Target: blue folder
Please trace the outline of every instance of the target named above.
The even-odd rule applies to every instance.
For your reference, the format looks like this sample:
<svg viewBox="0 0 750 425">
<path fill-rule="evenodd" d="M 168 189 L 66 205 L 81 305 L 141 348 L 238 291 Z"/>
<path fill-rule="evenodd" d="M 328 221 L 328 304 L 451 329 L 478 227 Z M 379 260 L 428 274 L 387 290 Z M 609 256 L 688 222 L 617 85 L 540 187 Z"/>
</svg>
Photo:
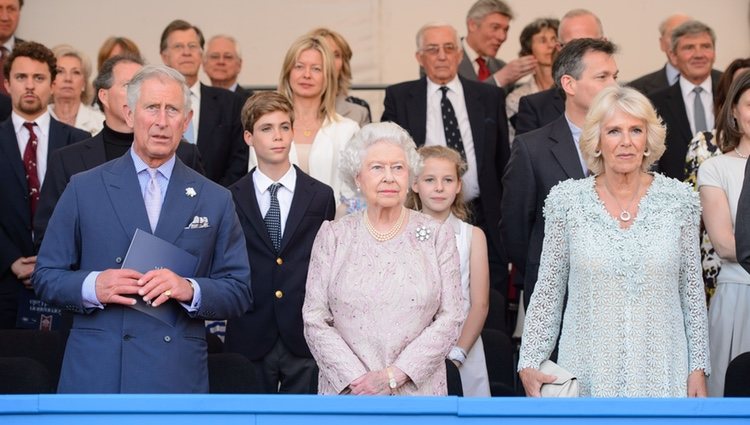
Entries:
<svg viewBox="0 0 750 425">
<path fill-rule="evenodd" d="M 122 269 L 130 269 L 145 273 L 151 270 L 165 268 L 170 270 L 182 277 L 193 277 L 198 263 L 197 257 L 183 249 L 138 228 L 134 235 L 122 265 Z M 130 307 L 144 313 L 172 326 L 176 324 L 180 314 L 184 314 L 184 308 L 175 300 L 171 299 L 157 307 L 153 307 L 143 301 L 142 297 L 136 294 L 129 296 L 138 302 Z"/>
</svg>

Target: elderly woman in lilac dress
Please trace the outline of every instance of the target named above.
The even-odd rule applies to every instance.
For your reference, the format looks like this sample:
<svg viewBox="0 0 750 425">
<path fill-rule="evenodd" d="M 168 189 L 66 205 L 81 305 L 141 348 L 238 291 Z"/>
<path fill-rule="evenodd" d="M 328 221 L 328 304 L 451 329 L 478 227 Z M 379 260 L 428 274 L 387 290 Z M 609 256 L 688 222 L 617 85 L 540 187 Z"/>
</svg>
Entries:
<svg viewBox="0 0 750 425">
<path fill-rule="evenodd" d="M 407 192 L 419 170 L 420 162 L 413 140 L 403 129 L 391 122 L 366 125 L 351 140 L 342 154 L 342 178 L 361 194 L 368 204 L 366 209 L 346 216 L 337 221 L 324 223 L 317 235 L 310 264 L 303 313 L 305 337 L 320 370 L 318 392 L 322 394 L 387 395 L 447 395 L 445 358 L 456 342 L 464 319 L 458 254 L 451 226 L 404 207 Z"/>
</svg>

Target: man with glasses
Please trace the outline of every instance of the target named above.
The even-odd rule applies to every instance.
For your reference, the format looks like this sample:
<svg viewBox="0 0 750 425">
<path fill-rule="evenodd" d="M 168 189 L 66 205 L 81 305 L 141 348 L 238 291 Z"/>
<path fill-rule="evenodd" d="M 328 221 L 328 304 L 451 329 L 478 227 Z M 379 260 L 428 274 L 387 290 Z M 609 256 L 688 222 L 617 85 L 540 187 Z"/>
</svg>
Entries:
<svg viewBox="0 0 750 425">
<path fill-rule="evenodd" d="M 455 29 L 448 24 L 435 23 L 425 25 L 418 31 L 416 59 L 425 71 L 425 76 L 418 80 L 400 83 L 387 88 L 384 103 L 384 111 L 381 121 L 392 121 L 406 129 L 418 145 L 443 145 L 457 150 L 467 162 L 468 170 L 464 177 L 463 196 L 471 208 L 474 223 L 483 229 L 489 241 L 490 278 L 492 286 L 505 293 L 507 282 L 507 263 L 497 227 L 500 216 L 501 175 L 509 156 L 508 134 L 504 91 L 495 86 L 465 79 L 458 75 L 458 67 L 463 55 Z"/>
<path fill-rule="evenodd" d="M 246 100 L 253 94 L 253 91 L 242 87 L 237 80 L 242 68 L 242 59 L 239 48 L 236 41 L 233 37 L 226 35 L 217 35 L 208 40 L 203 62 L 204 70 L 210 79 L 212 87 L 218 87 L 226 89 L 235 93 L 241 100 L 243 105 Z"/>
<path fill-rule="evenodd" d="M 240 118 L 241 102 L 232 92 L 221 88 L 207 86 L 201 83 L 198 78 L 205 39 L 200 29 L 183 20 L 174 20 L 166 27 L 161 36 L 160 50 L 163 63 L 182 74 L 190 88 L 193 107 L 193 114 L 183 138 L 189 142 L 197 144 L 206 173 L 206 177 L 227 187 L 246 174 L 248 161 L 248 149 L 243 140 Z"/>
</svg>

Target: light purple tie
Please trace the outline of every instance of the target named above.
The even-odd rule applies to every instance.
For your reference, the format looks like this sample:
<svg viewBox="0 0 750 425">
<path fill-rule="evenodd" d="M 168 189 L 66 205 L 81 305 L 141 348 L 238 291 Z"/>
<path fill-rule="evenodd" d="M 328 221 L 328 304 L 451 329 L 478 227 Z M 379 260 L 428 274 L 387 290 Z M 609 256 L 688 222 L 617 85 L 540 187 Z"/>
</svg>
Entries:
<svg viewBox="0 0 750 425">
<path fill-rule="evenodd" d="M 152 232 L 154 232 L 158 222 L 162 203 L 162 196 L 159 182 L 157 178 L 158 173 L 158 169 L 147 168 L 150 178 L 147 184 L 144 199 L 146 209 Z"/>
</svg>

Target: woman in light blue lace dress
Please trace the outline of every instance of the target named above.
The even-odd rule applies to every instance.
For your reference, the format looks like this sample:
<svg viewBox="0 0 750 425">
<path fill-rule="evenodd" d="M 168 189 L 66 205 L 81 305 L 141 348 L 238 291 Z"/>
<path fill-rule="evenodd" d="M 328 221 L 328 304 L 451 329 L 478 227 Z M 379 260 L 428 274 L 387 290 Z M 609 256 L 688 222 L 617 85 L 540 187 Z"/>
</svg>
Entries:
<svg viewBox="0 0 750 425">
<path fill-rule="evenodd" d="M 564 181 L 552 189 L 545 203 L 545 236 L 538 281 L 528 309 L 518 368 L 527 395 L 538 396 L 541 384 L 555 381 L 554 376 L 544 374 L 537 369 L 554 349 L 561 323 L 558 364 L 578 377 L 582 396 L 609 397 L 671 397 L 706 396 L 705 373 L 709 372 L 707 325 L 698 240 L 700 211 L 697 195 L 688 185 L 660 175 L 645 172 L 664 152 L 664 128 L 652 107 L 644 96 L 631 88 L 611 87 L 605 89 L 595 98 L 586 120 L 580 143 L 582 153 L 592 173 L 587 179 Z"/>
</svg>

